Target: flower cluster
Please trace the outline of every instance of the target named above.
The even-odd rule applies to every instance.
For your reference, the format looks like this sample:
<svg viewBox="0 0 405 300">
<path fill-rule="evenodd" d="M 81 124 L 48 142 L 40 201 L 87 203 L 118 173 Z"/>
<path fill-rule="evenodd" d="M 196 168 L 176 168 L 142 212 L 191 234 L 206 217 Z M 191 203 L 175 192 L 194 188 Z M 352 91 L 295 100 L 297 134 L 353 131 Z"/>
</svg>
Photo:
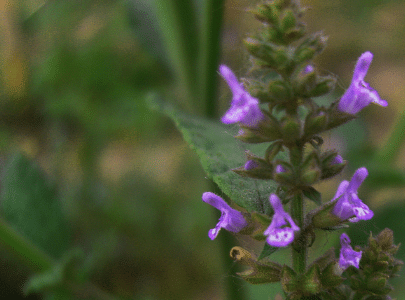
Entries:
<svg viewBox="0 0 405 300">
<path fill-rule="evenodd" d="M 336 231 L 346 227 L 348 223 L 370 220 L 375 213 L 358 197 L 358 190 L 368 175 L 368 170 L 364 167 L 357 169 L 350 181 L 344 180 L 339 184 L 334 197 L 329 201 L 323 201 L 321 194 L 315 189 L 314 183 L 334 177 L 341 172 L 347 163 L 336 150 L 322 150 L 322 133 L 354 119 L 356 114 L 371 103 L 385 107 L 388 103 L 364 81 L 374 56 L 369 52 L 363 53 L 357 61 L 350 86 L 343 95 L 328 107 L 321 106 L 312 99 L 329 93 L 334 89 L 337 80 L 332 76 L 321 76 L 313 64 L 313 58 L 324 50 L 327 38 L 320 32 L 305 37 L 305 25 L 299 21 L 304 11 L 297 0 L 264 1 L 254 12 L 255 17 L 265 25 L 265 32 L 252 38 L 247 38 L 244 42 L 253 64 L 252 75 L 258 70 L 262 80 L 244 80 L 248 85 L 243 86 L 231 69 L 224 65 L 220 65 L 219 72 L 233 93 L 230 107 L 220 119 L 225 124 L 236 124 L 240 127 L 236 138 L 247 144 L 270 143 L 265 149 L 264 157 L 257 156 L 256 148 L 247 147 L 245 164 L 231 170 L 243 177 L 262 180 L 272 180 L 274 189 L 267 198 L 251 199 L 237 199 L 241 209 L 234 209 L 219 196 L 209 192 L 203 194 L 202 200 L 220 210 L 221 216 L 217 224 L 208 234 L 212 240 L 216 238 L 221 228 L 242 235 L 247 235 L 258 241 L 265 241 L 259 258 L 240 247 L 234 247 L 230 256 L 251 269 L 239 274 L 247 281 L 252 283 L 281 282 L 287 299 L 337 299 L 360 299 L 367 295 L 386 295 L 389 289 L 381 282 L 391 276 L 387 264 L 399 269 L 399 263 L 388 258 L 385 253 L 380 258 L 375 252 L 375 243 L 371 242 L 369 247 L 356 252 L 352 247 L 349 236 L 343 232 L 340 237 L 341 248 L 338 260 L 332 249 L 307 266 L 307 250 L 315 240 L 318 230 Z M 293 267 L 261 259 L 283 247 L 290 247 Z M 353 285 L 346 289 L 341 287 L 345 280 L 344 275 L 357 274 Z M 384 248 L 391 236 L 387 233 L 377 239 Z M 371 276 L 370 266 L 376 265 L 373 260 L 383 261 Z M 369 282 L 379 282 L 378 292 L 370 290 Z M 319 206 L 309 211 L 309 206 L 305 205 L 309 199 Z M 363 277 L 367 279 L 364 287 L 360 287 Z M 259 188 L 260 197 L 265 192 L 265 188 Z M 234 188 L 239 189 L 249 185 L 240 184 Z M 270 70 L 271 76 L 262 75 Z M 398 249 L 393 244 L 392 251 Z"/>
</svg>

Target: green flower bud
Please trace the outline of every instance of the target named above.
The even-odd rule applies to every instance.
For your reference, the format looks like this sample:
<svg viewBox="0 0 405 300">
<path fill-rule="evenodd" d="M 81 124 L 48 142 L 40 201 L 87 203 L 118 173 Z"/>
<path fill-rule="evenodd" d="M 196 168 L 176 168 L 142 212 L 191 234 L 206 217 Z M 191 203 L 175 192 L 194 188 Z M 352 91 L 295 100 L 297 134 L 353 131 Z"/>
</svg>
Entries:
<svg viewBox="0 0 405 300">
<path fill-rule="evenodd" d="M 270 25 L 274 25 L 278 26 L 280 12 L 276 5 L 272 4 L 269 5 L 265 4 L 260 4 L 256 9 L 252 11 L 255 16 L 259 21 L 270 24 Z"/>
<path fill-rule="evenodd" d="M 306 29 L 305 24 L 301 23 L 300 22 L 297 26 L 291 29 L 284 32 L 284 38 L 286 42 L 287 43 L 291 43 L 298 40 L 304 36 L 306 32 Z"/>
<path fill-rule="evenodd" d="M 327 37 L 322 34 L 322 32 L 317 32 L 305 40 L 303 42 L 296 50 L 294 54 L 294 61 L 298 64 L 302 64 L 308 62 L 308 61 L 313 59 L 315 55 L 321 53 L 326 46 Z"/>
<path fill-rule="evenodd" d="M 298 277 L 294 270 L 285 264 L 281 272 L 281 284 L 284 291 L 289 293 L 297 291 L 299 287 L 299 282 Z"/>
<path fill-rule="evenodd" d="M 301 135 L 301 125 L 299 121 L 294 118 L 290 117 L 286 117 L 283 121 L 281 128 L 283 139 L 286 144 L 293 143 L 300 139 Z"/>
<path fill-rule="evenodd" d="M 303 294 L 311 295 L 316 294 L 320 292 L 322 288 L 322 286 L 320 278 L 320 272 L 319 267 L 316 263 L 309 268 L 309 269 L 305 275 L 301 278 L 302 285 L 301 289 Z"/>
<path fill-rule="evenodd" d="M 322 284 L 325 288 L 330 288 L 339 286 L 344 280 L 338 273 L 338 263 L 336 262 L 332 262 L 323 270 L 322 270 L 320 279 Z"/>
<path fill-rule="evenodd" d="M 252 284 L 260 284 L 264 283 L 277 282 L 281 280 L 281 273 L 282 267 L 278 264 L 273 262 L 259 263 L 254 256 L 248 251 L 240 247 L 235 247 L 231 249 L 230 254 L 231 258 L 240 263 L 246 265 L 250 267 L 249 269 L 243 272 L 237 273 L 241 277 L 248 282 Z"/>
<path fill-rule="evenodd" d="M 273 160 L 278 153 L 283 150 L 283 144 L 281 141 L 277 141 L 273 143 L 266 149 L 265 156 L 265 160 L 270 164 L 271 164 Z"/>
<path fill-rule="evenodd" d="M 305 136 L 309 138 L 310 137 L 314 135 L 318 134 L 324 131 L 325 128 L 327 123 L 327 115 L 322 111 L 318 111 L 318 112 L 311 114 L 309 114 L 306 118 L 304 128 L 304 132 Z"/>
<path fill-rule="evenodd" d="M 329 76 L 325 76 L 318 80 L 317 79 L 317 83 L 314 88 L 309 91 L 308 90 L 307 96 L 310 97 L 318 97 L 329 93 L 333 91 L 335 87 L 336 83 L 336 78 Z"/>
<path fill-rule="evenodd" d="M 277 70 L 279 69 L 283 69 L 286 65 L 289 59 L 288 56 L 287 51 L 284 46 L 279 46 L 269 42 L 260 41 L 252 38 L 248 38 L 243 41 L 245 46 L 250 54 L 261 60 L 269 67 Z"/>
<path fill-rule="evenodd" d="M 289 101 L 293 96 L 292 90 L 288 83 L 283 80 L 274 80 L 268 83 L 268 93 L 270 93 L 272 98 L 274 99 L 274 102 L 279 102 L 277 103 Z"/>
<path fill-rule="evenodd" d="M 285 10 L 281 19 L 280 26 L 281 31 L 284 32 L 285 32 L 295 27 L 297 22 L 296 17 L 294 13 L 291 9 L 286 9 L 288 10 Z"/>
</svg>

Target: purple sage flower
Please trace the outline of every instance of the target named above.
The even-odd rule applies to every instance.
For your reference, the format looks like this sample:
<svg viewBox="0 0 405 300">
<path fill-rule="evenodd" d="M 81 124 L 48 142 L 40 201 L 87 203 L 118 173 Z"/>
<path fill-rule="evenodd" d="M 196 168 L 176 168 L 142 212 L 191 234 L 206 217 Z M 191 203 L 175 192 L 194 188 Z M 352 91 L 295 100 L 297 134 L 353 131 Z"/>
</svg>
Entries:
<svg viewBox="0 0 405 300">
<path fill-rule="evenodd" d="M 252 160 L 249 160 L 245 163 L 244 168 L 246 170 L 250 170 L 258 167 L 259 165 L 256 161 Z"/>
<path fill-rule="evenodd" d="M 359 198 L 357 194 L 357 190 L 368 175 L 368 172 L 366 168 L 362 167 L 357 170 L 353 176 L 350 182 L 346 181 L 342 181 L 337 190 L 336 194 L 332 200 L 339 198 L 334 208 L 333 209 L 332 213 L 337 216 L 343 220 L 349 219 L 350 222 L 357 222 L 360 220 L 368 220 L 372 218 L 374 214 Z"/>
<path fill-rule="evenodd" d="M 213 229 L 209 230 L 208 236 L 209 236 L 211 240 L 214 240 L 218 234 L 221 228 L 223 228 L 229 231 L 237 233 L 242 229 L 248 225 L 241 212 L 232 208 L 219 196 L 213 193 L 209 192 L 205 192 L 202 196 L 202 200 L 207 203 L 211 205 L 221 211 L 221 216 L 218 223 Z"/>
<path fill-rule="evenodd" d="M 222 77 L 226 80 L 233 94 L 233 96 L 230 108 L 221 119 L 222 122 L 226 124 L 239 123 L 247 127 L 256 127 L 260 120 L 262 120 L 264 116 L 261 111 L 259 105 L 259 101 L 248 93 L 239 82 L 237 78 L 234 74 L 231 69 L 224 65 L 221 65 L 219 71 Z"/>
<path fill-rule="evenodd" d="M 289 245 L 294 239 L 294 231 L 299 231 L 300 229 L 294 222 L 291 217 L 288 213 L 284 211 L 282 204 L 280 200 L 276 194 L 270 194 L 270 203 L 274 210 L 274 214 L 270 226 L 265 230 L 263 234 L 267 236 L 266 240 L 268 244 L 274 247 L 284 247 Z M 286 227 L 288 221 L 290 227 Z"/>
<path fill-rule="evenodd" d="M 381 99 L 377 92 L 369 86 L 369 84 L 364 81 L 364 77 L 366 76 L 368 69 L 372 61 L 373 55 L 371 52 L 365 52 L 359 58 L 355 67 L 354 73 L 351 84 L 342 97 L 339 102 L 338 107 L 339 110 L 353 115 L 357 113 L 372 102 L 376 103 L 384 107 L 388 105 L 387 101 Z"/>
<path fill-rule="evenodd" d="M 353 266 L 357 268 L 358 270 L 359 266 L 360 260 L 362 256 L 362 251 L 358 252 L 353 250 L 352 246 L 350 245 L 351 241 L 349 237 L 346 233 L 343 233 L 340 238 L 341 246 L 340 254 L 339 263 L 340 268 L 344 270 L 348 268 L 349 266 Z"/>
</svg>

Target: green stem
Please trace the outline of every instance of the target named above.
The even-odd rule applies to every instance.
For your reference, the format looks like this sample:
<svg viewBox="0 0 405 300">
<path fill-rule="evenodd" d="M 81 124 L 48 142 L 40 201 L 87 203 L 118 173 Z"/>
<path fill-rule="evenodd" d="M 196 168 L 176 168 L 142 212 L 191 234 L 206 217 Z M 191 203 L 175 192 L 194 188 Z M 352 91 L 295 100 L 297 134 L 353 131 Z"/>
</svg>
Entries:
<svg viewBox="0 0 405 300">
<path fill-rule="evenodd" d="M 292 252 L 293 269 L 299 274 L 305 273 L 306 267 L 307 251 L 305 238 L 302 234 L 299 238 L 298 243 L 294 243 L 291 248 Z M 297 222 L 297 227 L 303 228 L 304 211 L 303 202 L 303 197 L 302 192 L 297 192 L 297 193 L 293 200 L 291 204 L 291 215 L 293 219 Z"/>
<path fill-rule="evenodd" d="M 192 1 L 188 0 L 158 0 L 153 1 L 155 10 L 165 44 L 176 75 L 180 82 L 181 90 L 185 92 L 185 99 L 189 99 L 194 105 L 198 107 L 196 101 L 196 72 L 198 45 L 198 35 L 197 24 L 195 16 L 195 10 Z"/>
<path fill-rule="evenodd" d="M 40 272 L 45 271 L 51 268 L 54 263 L 53 259 L 40 249 L 20 234 L 7 224 L 4 220 L 0 219 L 0 240 L 3 245 L 10 251 L 8 252 L 15 254 L 17 258 L 23 261 L 25 265 L 29 266 L 33 272 Z"/>
<path fill-rule="evenodd" d="M 223 19 L 224 6 L 225 0 L 207 0 L 204 1 L 200 48 L 201 52 L 199 79 L 200 94 L 202 102 L 205 103 L 205 114 L 207 117 L 214 118 L 216 114 L 217 100 L 216 94 L 217 92 L 217 70 L 220 56 L 221 40 L 220 38 Z"/>
<path fill-rule="evenodd" d="M 398 156 L 399 152 L 405 141 L 405 111 L 403 111 L 392 132 L 390 136 L 385 144 L 377 154 L 375 158 L 380 162 L 389 165 L 393 163 Z"/>
</svg>

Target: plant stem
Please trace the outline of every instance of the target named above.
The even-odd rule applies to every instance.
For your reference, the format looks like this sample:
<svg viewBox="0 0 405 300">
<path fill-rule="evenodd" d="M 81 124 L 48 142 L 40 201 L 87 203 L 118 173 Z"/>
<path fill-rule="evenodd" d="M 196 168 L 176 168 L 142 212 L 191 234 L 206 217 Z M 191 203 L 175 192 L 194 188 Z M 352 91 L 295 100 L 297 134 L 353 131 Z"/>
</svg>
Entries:
<svg viewBox="0 0 405 300">
<path fill-rule="evenodd" d="M 306 268 L 306 262 L 307 254 L 306 241 L 304 235 L 300 235 L 300 239 L 291 248 L 292 252 L 292 256 L 293 268 L 298 274 L 304 273 Z M 302 229 L 303 227 L 304 212 L 303 209 L 303 197 L 302 192 L 297 192 L 297 193 L 292 201 L 291 206 L 291 215 L 293 219 L 297 222 L 297 226 Z"/>
<path fill-rule="evenodd" d="M 45 271 L 51 268 L 54 263 L 53 259 L 27 239 L 7 224 L 4 220 L 0 219 L 0 240 L 3 245 L 12 253 L 17 256 L 17 258 L 23 261 L 25 265 L 29 266 L 33 272 L 40 272 Z"/>
<path fill-rule="evenodd" d="M 197 24 L 195 16 L 196 15 L 192 1 L 188 0 L 158 0 L 153 1 L 155 10 L 162 34 L 173 68 L 180 83 L 182 91 L 186 92 L 184 97 L 193 103 L 194 109 L 199 106 L 196 100 L 196 72 L 198 45 L 198 35 Z"/>
<path fill-rule="evenodd" d="M 403 111 L 392 132 L 390 136 L 385 144 L 377 154 L 375 158 L 378 161 L 385 164 L 392 164 L 397 157 L 405 141 L 405 111 Z"/>
<path fill-rule="evenodd" d="M 216 82 L 218 77 L 216 72 L 218 68 L 219 59 L 220 55 L 221 41 L 220 37 L 223 20 L 224 4 L 225 0 L 204 0 L 202 27 L 201 34 L 201 45 L 200 43 L 201 56 L 199 70 L 199 84 L 201 99 L 204 104 L 205 102 L 205 115 L 210 118 L 214 118 L 216 114 L 217 100 L 216 94 L 217 92 L 217 86 Z"/>
</svg>

